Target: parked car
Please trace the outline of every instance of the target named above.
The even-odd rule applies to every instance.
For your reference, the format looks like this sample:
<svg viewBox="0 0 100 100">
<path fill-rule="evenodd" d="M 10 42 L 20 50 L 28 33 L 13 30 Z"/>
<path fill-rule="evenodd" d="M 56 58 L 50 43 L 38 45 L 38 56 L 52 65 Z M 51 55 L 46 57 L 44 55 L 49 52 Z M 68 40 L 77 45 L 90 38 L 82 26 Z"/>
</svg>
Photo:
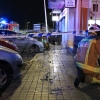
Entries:
<svg viewBox="0 0 100 100">
<path fill-rule="evenodd" d="M 23 61 L 21 55 L 20 57 L 19 53 L 13 50 L 3 46 L 0 46 L 0 91 L 2 91 L 16 78 L 20 76 L 20 72 L 23 65 Z"/>
<path fill-rule="evenodd" d="M 30 38 L 30 37 L 21 37 L 21 36 L 18 36 L 18 38 L 17 37 L 14 38 L 14 37 L 5 36 L 1 38 L 8 40 L 12 42 L 17 45 L 18 48 L 20 53 L 22 53 L 26 51 L 26 52 L 29 52 L 30 53 L 33 54 L 33 53 L 39 53 L 39 52 L 43 52 L 44 51 L 44 46 L 43 43 L 33 38 Z M 10 32 L 13 32 L 8 30 L 0 30 L 0 33 L 2 35 L 2 33 L 5 33 L 6 35 L 8 33 L 10 34 Z M 11 33 L 12 34 L 12 33 Z M 16 33 L 17 34 L 17 33 Z"/>
<path fill-rule="evenodd" d="M 31 54 L 36 53 L 43 52 L 44 51 L 44 47 L 43 43 L 33 38 L 27 37 L 20 37 L 16 38 L 4 38 L 7 40 L 11 41 L 15 44 L 16 44 L 20 53 L 27 52 Z"/>
<path fill-rule="evenodd" d="M 15 45 L 17 44 L 15 44 L 10 41 L 4 39 L 0 39 L 0 45 L 3 46 L 7 47 L 13 50 L 18 51 L 18 47 Z"/>
<path fill-rule="evenodd" d="M 12 35 L 17 35 L 18 33 L 10 30 L 4 29 L 0 29 L 0 35 L 5 35 L 3 36 Z"/>
</svg>

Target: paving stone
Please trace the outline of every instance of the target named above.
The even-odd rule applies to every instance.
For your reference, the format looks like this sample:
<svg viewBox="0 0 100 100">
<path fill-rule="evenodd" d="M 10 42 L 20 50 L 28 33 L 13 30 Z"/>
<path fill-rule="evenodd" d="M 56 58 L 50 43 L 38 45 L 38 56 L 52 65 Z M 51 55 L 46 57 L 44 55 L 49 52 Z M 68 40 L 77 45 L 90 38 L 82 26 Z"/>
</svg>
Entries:
<svg viewBox="0 0 100 100">
<path fill-rule="evenodd" d="M 33 99 L 34 95 L 32 94 L 27 94 L 26 99 L 30 98 L 29 99 L 29 100 Z"/>
<path fill-rule="evenodd" d="M 20 97 L 19 95 L 18 100 L 25 100 L 26 96 L 26 94 L 20 94 Z"/>
</svg>

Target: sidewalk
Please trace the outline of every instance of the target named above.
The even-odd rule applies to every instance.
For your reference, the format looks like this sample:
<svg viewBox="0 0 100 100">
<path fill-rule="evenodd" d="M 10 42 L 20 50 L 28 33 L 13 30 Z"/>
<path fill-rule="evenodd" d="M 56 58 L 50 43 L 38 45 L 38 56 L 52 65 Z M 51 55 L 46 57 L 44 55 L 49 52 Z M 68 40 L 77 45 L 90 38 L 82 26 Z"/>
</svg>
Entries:
<svg viewBox="0 0 100 100">
<path fill-rule="evenodd" d="M 77 74 L 77 72 L 75 64 L 73 59 L 73 55 L 69 53 L 67 53 L 66 49 L 61 49 L 61 47 L 59 46 L 53 46 L 51 50 L 44 53 L 37 54 L 30 62 L 30 66 L 29 70 L 27 70 L 26 74 L 20 78 L 16 79 L 7 89 L 2 95 L 2 97 L 0 97 L 0 100 L 100 100 L 100 85 L 91 85 L 83 83 L 84 84 L 80 84 L 79 88 L 75 88 L 73 84 L 75 78 Z"/>
</svg>

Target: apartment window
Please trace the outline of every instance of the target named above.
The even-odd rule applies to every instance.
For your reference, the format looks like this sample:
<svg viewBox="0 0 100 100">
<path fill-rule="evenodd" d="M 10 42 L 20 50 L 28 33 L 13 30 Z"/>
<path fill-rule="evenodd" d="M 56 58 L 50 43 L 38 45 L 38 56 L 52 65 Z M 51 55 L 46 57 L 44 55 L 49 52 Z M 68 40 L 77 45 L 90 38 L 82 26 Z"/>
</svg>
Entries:
<svg viewBox="0 0 100 100">
<path fill-rule="evenodd" d="M 93 11 L 96 12 L 94 11 L 98 12 L 98 4 L 93 4 Z"/>
</svg>

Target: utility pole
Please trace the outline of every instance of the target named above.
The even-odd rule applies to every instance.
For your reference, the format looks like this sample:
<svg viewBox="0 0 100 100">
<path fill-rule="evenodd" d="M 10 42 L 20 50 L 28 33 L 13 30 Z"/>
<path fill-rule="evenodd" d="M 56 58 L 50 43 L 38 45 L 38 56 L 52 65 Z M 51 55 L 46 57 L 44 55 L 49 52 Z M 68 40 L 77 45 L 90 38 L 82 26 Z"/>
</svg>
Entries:
<svg viewBox="0 0 100 100">
<path fill-rule="evenodd" d="M 45 0 L 44 1 L 44 7 L 45 19 L 46 31 L 46 33 L 48 33 L 48 29 L 47 20 L 46 8 L 46 4 Z"/>
<path fill-rule="evenodd" d="M 31 22 L 27 22 L 27 32 L 28 30 L 28 24 Z"/>
<path fill-rule="evenodd" d="M 26 26 L 27 22 L 27 14 L 25 14 L 25 31 L 27 28 L 27 24 Z"/>
</svg>

